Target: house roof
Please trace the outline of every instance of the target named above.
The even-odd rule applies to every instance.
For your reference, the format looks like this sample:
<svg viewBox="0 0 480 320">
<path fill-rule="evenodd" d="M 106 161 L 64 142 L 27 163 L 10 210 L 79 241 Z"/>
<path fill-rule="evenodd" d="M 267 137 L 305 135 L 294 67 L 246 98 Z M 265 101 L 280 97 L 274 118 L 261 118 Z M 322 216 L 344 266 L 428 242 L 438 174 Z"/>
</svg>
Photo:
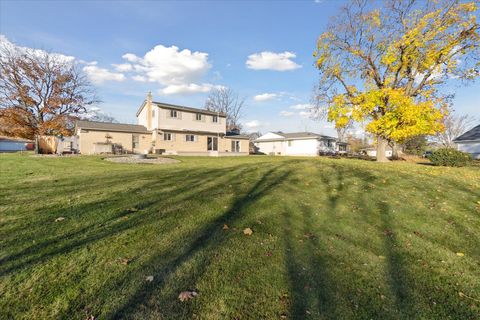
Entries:
<svg viewBox="0 0 480 320">
<path fill-rule="evenodd" d="M 461 141 L 465 141 L 480 140 L 480 125 L 477 125 L 477 126 L 466 132 L 455 139 L 453 140 L 456 142 Z"/>
<path fill-rule="evenodd" d="M 76 123 L 76 128 L 95 130 L 104 131 L 122 132 L 143 133 L 150 133 L 145 126 L 141 125 L 126 124 L 120 123 L 111 123 L 95 121 L 79 120 Z"/>
<path fill-rule="evenodd" d="M 227 132 L 225 136 L 225 138 L 238 139 L 248 139 L 249 141 L 250 137 L 249 136 L 240 134 L 237 134 L 233 132 Z"/>
<path fill-rule="evenodd" d="M 172 104 L 160 102 L 152 101 L 152 104 L 157 105 L 158 107 L 183 111 L 213 115 L 217 115 L 221 117 L 226 117 L 225 113 L 219 112 L 211 111 L 204 109 L 184 106 Z M 144 101 L 138 110 L 136 114 L 136 116 L 138 116 L 145 105 L 147 101 Z"/>
<path fill-rule="evenodd" d="M 1 136 L 0 134 L 0 141 L 3 142 L 10 142 L 27 143 L 32 143 L 35 141 L 31 140 L 18 137 Z"/>
<path fill-rule="evenodd" d="M 310 132 L 295 132 L 291 133 L 275 132 L 271 132 L 273 133 L 282 137 L 282 138 L 259 139 L 255 140 L 256 141 L 276 141 L 293 140 L 314 139 L 321 139 L 336 140 L 338 139 L 330 136 L 322 135 Z"/>
</svg>

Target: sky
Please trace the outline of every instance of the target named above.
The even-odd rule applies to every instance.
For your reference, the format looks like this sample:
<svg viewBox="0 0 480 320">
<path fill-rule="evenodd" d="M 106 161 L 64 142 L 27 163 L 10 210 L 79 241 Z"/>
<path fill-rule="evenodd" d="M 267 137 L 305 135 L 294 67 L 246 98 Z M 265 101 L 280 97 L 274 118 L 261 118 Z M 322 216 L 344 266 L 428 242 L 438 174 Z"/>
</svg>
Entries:
<svg viewBox="0 0 480 320">
<path fill-rule="evenodd" d="M 11 42 L 18 46 L 41 49 L 74 57 L 94 85 L 101 100 L 100 108 L 121 122 L 136 123 L 136 112 L 150 90 L 156 101 L 202 108 L 211 89 L 224 86 L 234 90 L 246 100 L 242 121 L 246 131 L 282 131 L 286 132 L 309 131 L 336 136 L 332 123 L 310 120 L 307 110 L 311 102 L 313 89 L 318 79 L 318 73 L 313 64 L 313 54 L 318 36 L 324 31 L 330 17 L 335 16 L 343 4 L 343 0 L 281 1 L 192 1 L 169 2 L 165 1 L 10 1 L 0 0 L 0 40 Z M 480 119 L 480 86 L 478 82 L 468 86 L 458 85 L 449 89 L 456 92 L 454 107 L 458 113 L 473 115 Z"/>
</svg>

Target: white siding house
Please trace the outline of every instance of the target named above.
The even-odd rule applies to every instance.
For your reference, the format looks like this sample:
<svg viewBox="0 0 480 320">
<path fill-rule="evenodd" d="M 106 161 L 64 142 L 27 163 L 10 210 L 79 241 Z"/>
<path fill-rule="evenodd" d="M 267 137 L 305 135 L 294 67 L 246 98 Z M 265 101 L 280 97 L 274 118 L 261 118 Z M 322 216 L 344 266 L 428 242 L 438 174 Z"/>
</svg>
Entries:
<svg viewBox="0 0 480 320">
<path fill-rule="evenodd" d="M 462 135 L 456 138 L 454 141 L 457 145 L 458 150 L 464 152 L 469 153 L 475 159 L 480 159 L 480 124 L 472 129 L 466 132 Z"/>
<path fill-rule="evenodd" d="M 328 153 L 336 153 L 337 138 L 317 134 L 309 132 L 288 133 L 278 132 L 270 132 L 261 136 L 254 141 L 254 144 L 258 152 L 270 155 L 310 156 L 316 156 L 323 152 Z"/>
</svg>

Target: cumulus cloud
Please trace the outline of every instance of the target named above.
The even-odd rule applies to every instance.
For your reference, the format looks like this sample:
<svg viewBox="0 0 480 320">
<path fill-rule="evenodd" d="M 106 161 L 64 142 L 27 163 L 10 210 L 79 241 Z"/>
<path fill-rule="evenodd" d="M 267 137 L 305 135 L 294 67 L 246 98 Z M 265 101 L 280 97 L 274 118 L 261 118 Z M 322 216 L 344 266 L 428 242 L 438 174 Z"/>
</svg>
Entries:
<svg viewBox="0 0 480 320">
<path fill-rule="evenodd" d="M 310 118 L 311 114 L 311 112 L 309 111 L 301 111 L 298 113 L 301 117 L 306 118 Z"/>
<path fill-rule="evenodd" d="M 284 117 L 291 117 L 295 115 L 295 112 L 288 111 L 282 110 L 284 111 L 280 111 L 280 115 Z"/>
<path fill-rule="evenodd" d="M 120 73 L 112 72 L 104 68 L 101 68 L 95 65 L 88 65 L 83 68 L 83 70 L 87 75 L 88 78 L 95 84 L 101 84 L 107 81 L 124 81 L 126 78 L 124 74 Z"/>
<path fill-rule="evenodd" d="M 299 110 L 307 110 L 312 108 L 312 105 L 308 104 L 297 104 L 290 106 L 290 109 Z"/>
<path fill-rule="evenodd" d="M 256 129 L 261 126 L 261 125 L 260 121 L 256 120 L 252 120 L 250 121 L 249 121 L 245 123 L 245 127 L 249 128 L 250 129 Z"/>
<path fill-rule="evenodd" d="M 263 51 L 265 52 L 256 53 L 249 55 L 246 62 L 247 68 L 255 70 L 264 70 L 285 71 L 294 70 L 302 67 L 290 59 L 296 58 L 296 54 L 288 51 L 281 53 L 276 53 L 267 51 Z"/>
<path fill-rule="evenodd" d="M 212 66 L 208 60 L 208 54 L 203 52 L 193 51 L 186 49 L 181 50 L 175 46 L 168 47 L 161 45 L 157 45 L 141 57 L 131 53 L 126 53 L 121 57 L 127 61 L 126 65 L 130 65 L 132 70 L 135 74 L 131 79 L 142 82 L 151 82 L 160 84 L 162 87 L 158 92 L 163 95 L 197 93 L 205 93 L 216 87 L 214 84 L 206 83 L 202 83 L 202 80 Z"/>
<path fill-rule="evenodd" d="M 206 93 L 210 91 L 214 88 L 221 88 L 221 86 L 217 86 L 210 84 L 197 84 L 192 83 L 188 84 L 169 85 L 159 90 L 159 93 L 164 95 L 179 94 L 187 94 L 202 93 Z"/>
<path fill-rule="evenodd" d="M 54 57 L 60 61 L 66 63 L 71 63 L 80 62 L 80 60 L 76 60 L 75 56 L 70 56 L 58 53 L 54 53 L 48 52 L 43 50 L 20 46 L 17 45 L 8 40 L 6 36 L 0 33 L 0 47 L 4 48 L 10 51 L 16 51 L 22 53 L 26 53 L 33 54 L 40 57 L 45 55 L 47 53 Z"/>
<path fill-rule="evenodd" d="M 277 95 L 279 94 L 271 93 L 262 93 L 264 94 L 260 94 L 256 95 L 253 97 L 254 101 L 260 102 L 272 100 L 279 96 Z"/>
<path fill-rule="evenodd" d="M 113 67 L 114 65 L 115 70 L 119 72 L 128 72 L 133 70 L 133 66 L 131 64 L 127 63 L 122 63 L 124 64 L 112 64 Z"/>
</svg>

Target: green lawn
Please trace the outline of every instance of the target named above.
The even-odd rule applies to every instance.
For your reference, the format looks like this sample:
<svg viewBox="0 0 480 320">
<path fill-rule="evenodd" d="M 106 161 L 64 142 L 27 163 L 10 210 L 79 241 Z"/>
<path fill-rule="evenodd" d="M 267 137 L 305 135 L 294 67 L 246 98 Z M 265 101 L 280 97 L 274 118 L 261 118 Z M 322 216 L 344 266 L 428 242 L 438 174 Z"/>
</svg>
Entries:
<svg viewBox="0 0 480 320">
<path fill-rule="evenodd" d="M 379 164 L 360 160 L 309 158 L 289 158 L 258 156 L 231 158 L 179 158 L 182 163 L 165 165 L 138 165 L 109 163 L 97 157 L 37 158 L 28 155 L 0 154 L 0 319 L 83 319 L 92 316 L 98 319 L 400 319 L 480 319 L 480 168 L 441 168 L 418 164 L 398 163 Z M 200 294 L 194 299 L 181 303 L 177 297 L 181 291 L 194 289 Z M 247 226 L 253 230 L 251 237 L 242 233 Z"/>
</svg>

